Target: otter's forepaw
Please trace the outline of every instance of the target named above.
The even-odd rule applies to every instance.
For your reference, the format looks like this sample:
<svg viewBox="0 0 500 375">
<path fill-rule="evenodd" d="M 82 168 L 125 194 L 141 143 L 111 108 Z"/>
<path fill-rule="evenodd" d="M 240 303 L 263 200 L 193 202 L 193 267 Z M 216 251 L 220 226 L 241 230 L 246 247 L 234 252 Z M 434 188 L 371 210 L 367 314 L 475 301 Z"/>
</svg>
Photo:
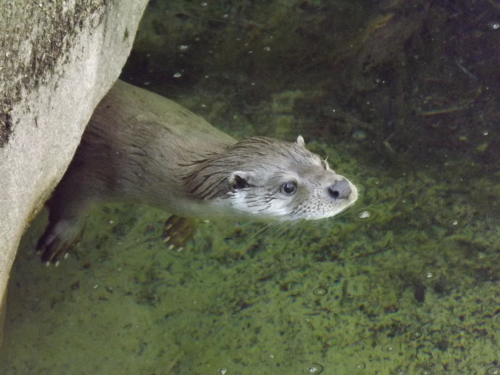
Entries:
<svg viewBox="0 0 500 375">
<path fill-rule="evenodd" d="M 60 221 L 54 225 L 50 224 L 38 241 L 36 248 L 38 254 L 41 254 L 41 259 L 47 266 L 51 263 L 58 265 L 61 259 L 66 259 L 68 255 L 68 251 L 79 242 L 83 233 L 83 227 L 72 225 L 71 223 L 64 221 Z"/>
<path fill-rule="evenodd" d="M 189 218 L 181 217 L 175 215 L 171 215 L 166 221 L 164 225 L 164 231 L 163 233 L 164 241 L 168 246 L 168 250 L 174 250 L 178 252 L 182 251 L 186 245 L 193 237 L 196 231 L 198 224 L 198 220 Z"/>
</svg>

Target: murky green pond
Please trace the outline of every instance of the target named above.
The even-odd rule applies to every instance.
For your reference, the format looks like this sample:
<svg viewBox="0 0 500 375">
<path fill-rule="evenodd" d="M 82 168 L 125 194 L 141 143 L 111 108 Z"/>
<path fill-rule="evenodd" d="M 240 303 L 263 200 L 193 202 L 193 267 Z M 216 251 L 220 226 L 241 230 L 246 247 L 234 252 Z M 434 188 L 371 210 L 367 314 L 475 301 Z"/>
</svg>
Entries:
<svg viewBox="0 0 500 375">
<path fill-rule="evenodd" d="M 170 251 L 162 241 L 163 223 L 170 214 L 152 208 L 126 205 L 97 206 L 88 220 L 82 241 L 58 267 L 44 267 L 33 249 L 47 222 L 46 211 L 37 218 L 22 240 L 10 282 L 4 342 L 0 352 L 0 374 L 145 374 L 149 375 L 364 374 L 500 374 L 500 156 L 500 60 L 500 5 L 495 1 L 461 2 L 385 1 L 367 3 L 359 1 L 198 2 L 165 2 L 152 0 L 123 79 L 176 100 L 236 138 L 263 135 L 292 141 L 302 133 L 309 149 L 328 159 L 333 169 L 353 181 L 361 190 L 357 205 L 333 219 L 274 226 L 242 222 L 214 221 L 202 223 L 192 243 L 181 252 Z"/>
</svg>

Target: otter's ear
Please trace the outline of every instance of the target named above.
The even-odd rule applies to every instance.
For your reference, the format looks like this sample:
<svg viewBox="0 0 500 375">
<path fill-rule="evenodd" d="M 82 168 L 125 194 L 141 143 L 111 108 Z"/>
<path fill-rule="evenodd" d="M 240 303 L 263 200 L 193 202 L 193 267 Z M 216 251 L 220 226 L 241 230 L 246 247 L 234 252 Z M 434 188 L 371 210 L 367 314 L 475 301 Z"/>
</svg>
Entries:
<svg viewBox="0 0 500 375">
<path fill-rule="evenodd" d="M 234 171 L 236 172 L 232 172 L 228 178 L 228 183 L 231 189 L 231 190 L 236 191 L 235 190 L 247 188 L 253 185 L 252 181 L 254 178 L 254 173 L 250 172 L 240 171 Z"/>
<path fill-rule="evenodd" d="M 296 142 L 297 144 L 303 147 L 305 147 L 305 142 L 302 136 L 300 135 L 299 135 Z"/>
</svg>

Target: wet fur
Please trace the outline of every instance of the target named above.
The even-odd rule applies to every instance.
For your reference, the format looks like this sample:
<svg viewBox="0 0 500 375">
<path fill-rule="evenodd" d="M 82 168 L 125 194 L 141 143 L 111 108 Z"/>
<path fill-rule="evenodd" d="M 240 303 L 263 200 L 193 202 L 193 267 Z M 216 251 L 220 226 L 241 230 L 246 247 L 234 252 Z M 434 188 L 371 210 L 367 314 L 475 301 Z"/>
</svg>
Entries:
<svg viewBox="0 0 500 375">
<path fill-rule="evenodd" d="M 72 162 L 49 202 L 49 224 L 37 247 L 44 255 L 44 259 L 52 260 L 55 254 L 65 253 L 81 232 L 86 215 L 93 204 L 105 201 L 122 201 L 158 207 L 178 216 L 204 218 L 229 217 L 262 220 L 283 220 L 316 219 L 332 216 L 341 211 L 356 200 L 357 192 L 352 184 L 353 193 L 348 200 L 325 200 L 324 194 L 327 186 L 344 178 L 331 171 L 327 163 L 306 149 L 300 136 L 295 144 L 262 137 L 255 137 L 239 142 L 213 127 L 202 118 L 166 98 L 122 82 L 118 81 L 95 110 Z M 294 197 L 288 197 L 280 192 L 283 183 L 292 180 L 300 185 Z"/>
</svg>

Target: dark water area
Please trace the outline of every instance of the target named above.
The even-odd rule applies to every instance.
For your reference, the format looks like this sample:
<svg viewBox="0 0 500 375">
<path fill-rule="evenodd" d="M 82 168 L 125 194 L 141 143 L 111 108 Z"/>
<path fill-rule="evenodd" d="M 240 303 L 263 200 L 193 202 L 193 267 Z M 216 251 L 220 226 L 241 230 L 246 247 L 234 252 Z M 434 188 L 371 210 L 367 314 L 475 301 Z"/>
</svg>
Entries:
<svg viewBox="0 0 500 375">
<path fill-rule="evenodd" d="M 161 239 L 163 222 L 170 214 L 145 207 L 114 204 L 96 208 L 87 224 L 81 243 L 59 267 L 42 267 L 33 250 L 47 220 L 42 214 L 24 236 L 11 278 L 4 342 L 0 355 L 0 374 L 211 374 L 215 375 L 296 374 L 500 374 L 500 204 L 500 2 L 496 1 L 238 1 L 155 1 L 151 1 L 121 79 L 175 100 L 239 140 L 256 134 L 291 141 L 302 135 L 309 149 L 327 159 L 334 170 L 350 179 L 361 190 L 358 202 L 344 213 L 331 219 L 268 228 L 262 224 L 218 221 L 203 222 L 190 245 L 181 252 L 170 251 Z"/>
</svg>

